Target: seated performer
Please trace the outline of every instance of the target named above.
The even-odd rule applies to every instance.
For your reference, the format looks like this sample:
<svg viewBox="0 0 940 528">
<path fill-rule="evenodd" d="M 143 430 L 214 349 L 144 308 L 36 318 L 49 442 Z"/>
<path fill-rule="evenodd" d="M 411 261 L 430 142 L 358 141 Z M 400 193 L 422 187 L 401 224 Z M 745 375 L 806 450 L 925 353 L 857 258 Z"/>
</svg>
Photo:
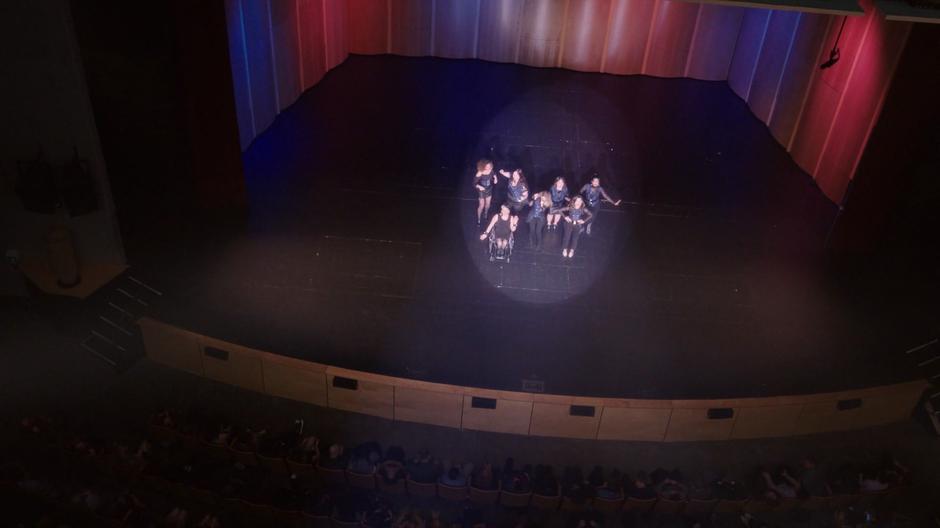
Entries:
<svg viewBox="0 0 940 528">
<path fill-rule="evenodd" d="M 552 206 L 547 217 L 548 228 L 551 230 L 555 229 L 562 216 L 559 210 L 570 200 L 569 196 L 569 190 L 566 185 L 565 181 L 563 177 L 557 177 L 548 191 L 551 193 Z"/>
<path fill-rule="evenodd" d="M 580 193 L 584 199 L 593 216 L 592 221 L 587 224 L 586 229 L 586 233 L 590 235 L 593 222 L 596 220 L 602 200 L 606 201 L 614 206 L 619 206 L 621 200 L 614 201 L 601 186 L 599 177 L 594 176 L 588 184 L 586 184 L 581 188 Z"/>
<path fill-rule="evenodd" d="M 507 198 L 508 204 L 512 213 L 518 215 L 526 205 L 529 196 L 529 192 L 526 180 L 521 169 L 517 168 L 512 173 L 500 169 L 499 174 L 509 179 L 507 190 Z"/>
<path fill-rule="evenodd" d="M 577 247 L 579 236 L 584 227 L 584 224 L 588 223 L 593 216 L 586 206 L 584 200 L 580 195 L 576 195 L 571 201 L 568 207 L 561 208 L 559 212 L 565 216 L 564 233 L 562 245 L 563 249 L 562 256 L 572 258 Z"/>
<path fill-rule="evenodd" d="M 497 250 L 499 255 L 504 254 L 509 245 L 509 240 L 512 234 L 516 230 L 518 223 L 518 216 L 512 215 L 508 206 L 504 204 L 500 207 L 500 211 L 492 218 L 485 231 L 480 236 L 480 240 L 485 240 L 492 233 L 494 237 Z"/>
</svg>

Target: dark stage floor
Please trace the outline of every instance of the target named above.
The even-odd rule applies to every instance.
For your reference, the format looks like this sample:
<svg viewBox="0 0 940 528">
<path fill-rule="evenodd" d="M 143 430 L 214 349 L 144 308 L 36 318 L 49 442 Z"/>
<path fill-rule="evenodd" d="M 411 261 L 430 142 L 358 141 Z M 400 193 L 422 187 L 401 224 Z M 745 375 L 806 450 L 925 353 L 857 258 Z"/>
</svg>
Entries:
<svg viewBox="0 0 940 528">
<path fill-rule="evenodd" d="M 541 379 L 547 392 L 607 396 L 678 398 L 771 395 L 854 388 L 915 377 L 902 351 L 931 338 L 929 294 L 908 291 L 899 277 L 846 277 L 825 268 L 822 249 L 836 210 L 724 83 L 590 74 L 470 61 L 354 56 L 282 114 L 244 155 L 252 217 L 245 226 L 201 226 L 127 243 L 133 266 L 168 292 L 156 313 L 162 319 L 210 335 L 270 351 L 346 367 L 449 383 L 520 390 L 524 379 Z M 497 167 L 524 167 L 533 190 L 542 190 L 558 174 L 577 189 L 596 171 L 623 205 L 601 211 L 593 237 L 584 237 L 574 260 L 560 258 L 560 232 L 548 234 L 544 251 L 527 250 L 523 226 L 511 264 L 490 263 L 477 234 L 471 164 L 483 155 L 497 159 Z M 503 182 L 493 203 L 501 202 Z"/>
</svg>

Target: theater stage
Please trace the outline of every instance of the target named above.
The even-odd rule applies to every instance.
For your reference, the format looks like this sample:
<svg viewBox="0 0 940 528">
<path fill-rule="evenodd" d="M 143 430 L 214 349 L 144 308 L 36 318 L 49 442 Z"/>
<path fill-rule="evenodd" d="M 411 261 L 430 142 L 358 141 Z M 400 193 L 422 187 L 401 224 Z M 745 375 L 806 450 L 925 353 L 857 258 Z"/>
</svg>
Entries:
<svg viewBox="0 0 940 528">
<path fill-rule="evenodd" d="M 920 373 L 902 352 L 932 338 L 932 292 L 877 269 L 851 273 L 827 265 L 823 246 L 837 211 L 724 82 L 590 74 L 472 61 L 352 56 L 277 118 L 244 154 L 251 213 L 245 224 L 218 225 L 186 220 L 184 229 L 156 229 L 126 240 L 134 273 L 167 293 L 151 306 L 150 316 L 200 333 L 276 353 L 349 368 L 459 385 L 518 390 L 530 379 L 549 393 L 646 398 L 716 398 L 808 393 L 872 386 L 916 378 Z M 600 212 L 593 237 L 583 237 L 575 259 L 561 259 L 560 232 L 548 233 L 543 252 L 529 250 L 523 225 L 511 263 L 490 263 L 477 234 L 471 164 L 480 156 L 494 157 L 498 168 L 524 167 L 533 190 L 543 190 L 559 174 L 577 189 L 597 172 L 610 193 L 624 202 Z M 493 203 L 500 203 L 506 183 L 501 183 Z"/>
</svg>

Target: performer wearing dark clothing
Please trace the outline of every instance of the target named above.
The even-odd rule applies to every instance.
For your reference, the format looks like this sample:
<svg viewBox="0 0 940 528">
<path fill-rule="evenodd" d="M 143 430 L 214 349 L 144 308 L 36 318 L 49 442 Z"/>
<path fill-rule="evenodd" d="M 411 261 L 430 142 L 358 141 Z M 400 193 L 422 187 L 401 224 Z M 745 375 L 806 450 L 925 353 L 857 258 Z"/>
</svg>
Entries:
<svg viewBox="0 0 940 528">
<path fill-rule="evenodd" d="M 509 179 L 507 190 L 507 198 L 508 204 L 512 213 L 518 215 L 526 205 L 529 195 L 528 187 L 522 169 L 517 169 L 510 173 L 504 170 L 500 170 L 499 174 Z"/>
<path fill-rule="evenodd" d="M 549 190 L 551 195 L 552 205 L 551 209 L 548 214 L 547 223 L 549 229 L 555 229 L 561 218 L 561 214 L 559 211 L 571 199 L 568 197 L 569 191 L 563 178 L 558 176 Z"/>
<path fill-rule="evenodd" d="M 601 201 L 606 201 L 615 206 L 619 206 L 621 200 L 614 201 L 606 192 L 603 187 L 601 187 L 599 178 L 595 176 L 591 179 L 590 183 L 586 184 L 581 188 L 580 193 L 584 199 L 593 216 L 592 221 L 587 224 L 586 229 L 587 234 L 591 235 L 591 227 L 599 212 Z"/>
<path fill-rule="evenodd" d="M 516 230 L 518 223 L 518 217 L 511 214 L 509 207 L 505 204 L 500 207 L 500 212 L 493 217 L 486 229 L 480 236 L 480 240 L 486 240 L 492 231 L 496 242 L 497 249 L 501 252 L 508 248 L 510 235 Z"/>
<path fill-rule="evenodd" d="M 493 169 L 493 165 L 492 161 L 486 159 L 482 159 L 477 162 L 477 170 L 473 182 L 474 186 L 478 192 L 477 224 L 480 225 L 482 219 L 488 212 L 491 203 L 493 186 L 497 181 L 497 176 Z"/>
<path fill-rule="evenodd" d="M 578 195 L 571 200 L 570 205 L 559 210 L 564 216 L 564 233 L 562 245 L 563 249 L 562 255 L 569 258 L 573 257 L 578 243 L 578 239 L 583 228 L 584 224 L 588 223 L 593 216 L 586 206 L 582 197 Z"/>
<path fill-rule="evenodd" d="M 540 250 L 542 241 L 542 232 L 546 222 L 546 215 L 552 204 L 550 192 L 543 191 L 536 194 L 533 198 L 532 205 L 527 218 L 527 222 L 529 229 L 529 245 L 536 250 Z"/>
</svg>

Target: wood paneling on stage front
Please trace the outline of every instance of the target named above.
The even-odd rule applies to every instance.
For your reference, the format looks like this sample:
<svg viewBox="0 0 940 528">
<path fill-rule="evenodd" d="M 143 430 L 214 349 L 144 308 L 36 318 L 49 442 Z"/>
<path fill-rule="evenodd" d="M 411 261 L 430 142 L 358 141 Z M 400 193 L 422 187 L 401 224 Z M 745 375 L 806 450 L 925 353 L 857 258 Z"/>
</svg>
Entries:
<svg viewBox="0 0 940 528">
<path fill-rule="evenodd" d="M 332 408 L 360 413 L 390 419 L 394 419 L 394 385 L 384 381 L 385 377 L 372 375 L 365 373 L 329 367 L 326 374 L 329 406 Z M 355 389 L 348 389 L 333 386 L 333 381 L 335 376 L 340 376 L 357 380 L 359 386 Z"/>
<path fill-rule="evenodd" d="M 264 383 L 260 355 L 258 351 L 231 344 L 212 342 L 215 340 L 207 340 L 202 342 L 203 365 L 206 378 L 258 392 L 264 392 Z M 205 346 L 211 346 L 227 352 L 227 358 L 223 359 L 216 358 L 206 354 Z"/>
<path fill-rule="evenodd" d="M 455 428 L 461 428 L 463 398 L 462 394 L 454 392 L 441 392 L 405 387 L 396 387 L 395 392 L 394 418 L 397 420 L 430 424 Z"/>
<path fill-rule="evenodd" d="M 597 438 L 603 440 L 656 441 L 661 441 L 665 438 L 672 409 L 667 403 L 659 407 L 631 407 L 605 406 L 602 410 L 602 416 L 599 427 Z"/>
<path fill-rule="evenodd" d="M 612 398 L 594 398 L 480 389 L 407 379 L 339 368 L 271 354 L 197 334 L 146 317 L 139 321 L 147 355 L 156 362 L 200 376 L 271 395 L 389 419 L 476 430 L 537 436 L 639 441 L 718 441 L 732 439 L 777 437 L 856 429 L 908 419 L 927 385 L 923 380 L 849 391 L 803 395 L 713 400 L 647 400 Z M 357 380 L 356 390 L 332 386 L 335 376 Z M 571 416 L 571 405 L 594 407 L 594 416 Z M 709 409 L 732 409 L 732 418 L 708 419 Z M 472 407 L 473 397 L 487 398 L 497 403 L 494 409 Z M 229 353 L 226 360 L 204 355 L 205 347 L 213 347 Z M 840 400 L 848 404 L 846 410 L 838 410 Z"/>
<path fill-rule="evenodd" d="M 797 404 L 791 405 L 782 404 L 759 407 L 752 407 L 740 408 L 735 410 L 736 417 L 734 425 L 728 438 L 735 439 L 744 439 L 785 436 L 794 434 L 797 422 L 802 411 L 802 405 Z"/>
<path fill-rule="evenodd" d="M 527 435 L 529 433 L 529 427 L 533 404 L 531 401 L 497 398 L 496 409 L 484 409 L 472 407 L 472 393 L 464 394 L 463 401 L 462 428 L 466 429 Z M 519 398 L 527 398 L 528 395 L 522 394 Z M 483 397 L 494 397 L 487 395 Z"/>
<path fill-rule="evenodd" d="M 195 334 L 149 318 L 145 318 L 138 321 L 147 357 L 156 362 L 176 369 L 185 371 L 196 375 L 203 376 L 204 372 L 200 346 Z"/>
<path fill-rule="evenodd" d="M 578 438 L 584 438 L 591 439 L 596 438 L 603 407 L 590 402 L 576 403 L 553 403 L 535 401 L 533 406 L 529 431 L 529 435 L 540 436 Z M 582 405 L 594 408 L 594 416 L 574 416 L 570 415 L 571 405 Z"/>
<path fill-rule="evenodd" d="M 665 441 L 704 441 L 725 440 L 729 438 L 734 425 L 736 414 L 729 419 L 709 419 L 707 415 L 708 408 L 673 408 L 665 437 Z"/>
<path fill-rule="evenodd" d="M 264 392 L 271 395 L 321 406 L 328 406 L 328 396 L 326 376 L 326 365 L 265 353 L 262 357 L 262 367 L 264 386 Z"/>
</svg>

